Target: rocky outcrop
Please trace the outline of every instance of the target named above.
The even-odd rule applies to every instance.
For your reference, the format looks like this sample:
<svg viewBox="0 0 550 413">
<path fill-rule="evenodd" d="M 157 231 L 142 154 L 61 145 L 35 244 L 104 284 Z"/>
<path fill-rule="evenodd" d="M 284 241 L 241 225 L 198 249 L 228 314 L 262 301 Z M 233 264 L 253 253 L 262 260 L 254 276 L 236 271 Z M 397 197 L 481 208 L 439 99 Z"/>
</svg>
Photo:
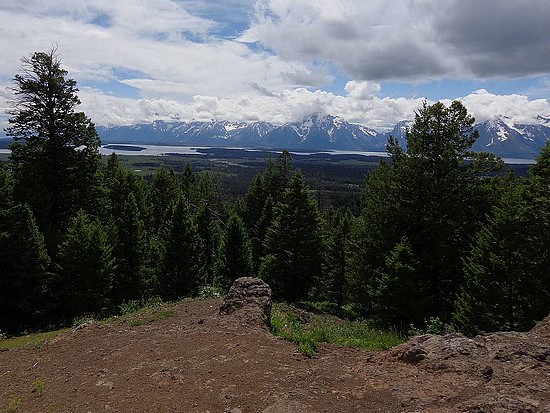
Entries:
<svg viewBox="0 0 550 413">
<path fill-rule="evenodd" d="M 219 310 L 219 315 L 228 315 L 245 310 L 248 317 L 248 322 L 255 324 L 257 320 L 264 326 L 270 327 L 272 296 L 271 287 L 260 279 L 249 277 L 242 277 L 235 280 Z"/>
<path fill-rule="evenodd" d="M 408 342 L 377 355 L 373 359 L 380 362 L 404 363 L 438 376 L 448 375 L 454 377 L 458 387 L 463 388 L 475 387 L 484 389 L 482 393 L 457 404 L 458 411 L 467 412 L 550 412 L 550 382 L 540 377 L 550 377 L 550 317 L 548 317 L 528 332 L 500 332 L 468 338 L 461 334 L 435 335 L 423 335 L 411 338 Z"/>
</svg>

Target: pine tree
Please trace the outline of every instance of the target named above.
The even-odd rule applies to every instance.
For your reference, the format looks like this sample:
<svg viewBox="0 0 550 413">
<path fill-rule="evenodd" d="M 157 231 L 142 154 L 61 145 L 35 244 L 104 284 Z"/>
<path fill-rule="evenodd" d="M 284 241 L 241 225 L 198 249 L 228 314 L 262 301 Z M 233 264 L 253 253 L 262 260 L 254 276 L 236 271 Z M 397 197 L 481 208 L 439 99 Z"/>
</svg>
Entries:
<svg viewBox="0 0 550 413">
<path fill-rule="evenodd" d="M 413 126 L 407 131 L 407 151 L 403 150 L 395 139 L 391 138 L 387 147 L 392 162 L 384 165 L 368 176 L 363 198 L 362 215 L 357 232 L 353 281 L 360 291 L 364 291 L 366 295 L 362 298 L 364 311 L 377 311 L 382 308 L 374 300 L 379 300 L 380 292 L 386 290 L 382 282 L 387 270 L 387 263 L 404 235 L 416 263 L 414 275 L 428 290 L 423 311 L 418 308 L 418 319 L 436 316 L 448 322 L 451 317 L 455 296 L 462 282 L 462 259 L 468 255 L 477 230 L 491 208 L 479 171 L 497 169 L 500 165 L 497 159 L 488 155 L 473 156 L 469 149 L 477 137 L 477 132 L 473 128 L 474 121 L 460 102 L 455 101 L 448 108 L 439 102 L 431 106 L 426 104 L 417 112 Z M 405 308 L 409 303 L 401 303 Z M 374 314 L 378 317 L 384 314 Z"/>
<path fill-rule="evenodd" d="M 276 208 L 274 221 L 268 230 L 265 242 L 266 255 L 262 260 L 260 271 L 260 276 L 266 280 L 273 289 L 274 297 L 281 300 L 296 301 L 307 299 L 314 279 L 321 273 L 322 253 L 322 246 L 319 215 L 315 201 L 309 191 L 302 173 L 298 171 L 292 177 L 282 202 Z"/>
<path fill-rule="evenodd" d="M 198 234 L 201 240 L 202 250 L 200 256 L 201 265 L 206 275 L 205 283 L 208 285 L 213 285 L 215 276 L 215 267 L 218 260 L 218 254 L 220 250 L 220 245 L 222 234 L 220 227 L 219 218 L 216 212 L 208 202 L 203 202 L 198 208 L 195 215 L 195 221 L 197 225 Z"/>
<path fill-rule="evenodd" d="M 524 233 L 527 227 L 529 218 L 524 214 L 524 186 L 515 185 L 502 195 L 501 204 L 496 206 L 489 222 L 481 228 L 477 235 L 473 250 L 465 262 L 465 282 L 457 299 L 455 316 L 455 320 L 463 331 L 470 334 L 495 331 L 517 329 L 521 323 L 521 317 L 518 313 L 521 307 L 521 284 L 526 278 L 531 269 L 526 267 L 525 257 L 521 257 L 526 247 Z"/>
<path fill-rule="evenodd" d="M 158 276 L 158 292 L 163 299 L 172 300 L 183 297 L 196 296 L 200 286 L 204 284 L 205 273 L 200 258 L 202 243 L 194 217 L 186 200 L 180 197 L 174 207 L 170 221 L 163 234 L 162 270 Z"/>
<path fill-rule="evenodd" d="M 100 198 L 98 191 L 100 177 L 98 173 L 100 141 L 93 124 L 82 112 L 76 112 L 75 108 L 80 102 L 77 96 L 76 82 L 72 79 L 66 79 L 67 71 L 62 68 L 62 64 L 54 48 L 48 52 L 38 52 L 23 60 L 22 73 L 15 75 L 13 92 L 15 97 L 9 112 L 12 116 L 9 120 L 10 125 L 6 130 L 7 136 L 11 136 L 15 142 L 10 146 L 14 175 L 16 201 L 29 204 L 45 237 L 48 249 L 53 252 L 57 246 L 59 238 L 72 215 L 80 209 L 90 211 L 97 210 Z"/>
<path fill-rule="evenodd" d="M 117 265 L 117 271 L 113 281 L 113 285 L 111 293 L 111 297 L 114 304 L 119 305 L 124 301 L 139 299 L 142 295 L 147 247 L 147 236 L 144 222 L 143 221 L 133 192 L 130 192 L 121 206 L 120 214 L 114 218 L 114 225 L 111 229 L 111 241 L 114 246 L 113 252 Z"/>
<path fill-rule="evenodd" d="M 50 309 L 47 295 L 50 276 L 47 271 L 50 261 L 45 246 L 44 239 L 37 226 L 31 210 L 27 205 L 17 204 L 0 210 L 0 330 L 6 333 L 16 333 L 31 328 L 36 328 L 47 321 L 46 314 Z"/>
<path fill-rule="evenodd" d="M 9 208 L 13 205 L 13 180 L 11 170 L 7 167 L 0 165 L 0 211 L 5 210 Z"/>
<path fill-rule="evenodd" d="M 323 220 L 324 234 L 323 233 L 324 253 L 321 277 L 316 280 L 314 290 L 314 298 L 317 300 L 330 302 L 340 307 L 345 303 L 348 293 L 348 277 L 350 270 L 350 241 L 349 237 L 353 223 L 353 217 L 349 210 L 338 210 L 328 209 L 324 214 L 325 219 Z"/>
<path fill-rule="evenodd" d="M 58 262 L 59 266 L 57 284 L 58 289 L 56 293 L 63 309 L 63 316 L 70 320 L 75 317 L 88 314 L 103 315 L 109 314 L 111 310 L 108 297 L 111 289 L 116 266 L 112 254 L 112 249 L 102 225 L 98 220 L 93 221 L 83 211 L 79 211 L 70 224 L 64 239 L 59 247 Z"/>
<path fill-rule="evenodd" d="M 192 202 L 196 184 L 197 184 L 197 178 L 194 172 L 190 163 L 188 162 L 186 165 L 180 181 L 181 185 L 181 189 L 185 198 L 186 198 L 189 203 Z"/>
<path fill-rule="evenodd" d="M 286 190 L 293 170 L 293 161 L 290 153 L 285 150 L 278 157 L 274 162 L 270 156 L 267 161 L 265 169 L 263 173 L 256 176 L 249 186 L 244 201 L 243 218 L 252 243 L 253 255 L 253 263 L 254 273 L 259 272 L 260 262 L 264 254 L 263 243 L 266 237 L 267 229 L 271 224 L 274 214 L 274 206 L 281 201 Z"/>
<path fill-rule="evenodd" d="M 506 330 L 528 330 L 539 320 L 547 315 L 550 304 L 550 218 L 549 210 L 550 206 L 550 175 L 546 166 L 550 152 L 546 148 L 541 154 L 533 168 L 528 182 L 521 182 L 505 177 L 497 189 L 500 198 L 498 204 L 494 207 L 488 222 L 478 231 L 472 252 L 464 262 L 465 282 L 457 299 L 454 319 L 461 329 L 468 334 Z"/>
<path fill-rule="evenodd" d="M 425 320 L 425 314 L 426 302 L 429 302 L 429 292 L 425 281 L 418 272 L 418 260 L 414 255 L 412 247 L 406 237 L 403 237 L 386 257 L 385 266 L 379 269 L 379 273 L 373 279 L 371 294 L 373 306 L 373 313 L 376 323 L 381 326 L 391 326 L 403 332 L 410 324 L 421 325 Z"/>
<path fill-rule="evenodd" d="M 219 284 L 225 291 L 229 288 L 235 279 L 242 277 L 247 277 L 252 275 L 252 250 L 250 241 L 243 222 L 238 215 L 232 214 L 228 219 L 220 247 L 220 265 L 218 271 Z"/>
<path fill-rule="evenodd" d="M 170 218 L 171 211 L 181 192 L 181 190 L 176 176 L 173 170 L 162 167 L 157 169 L 153 175 L 150 192 L 150 199 L 153 221 L 153 227 L 158 230 L 164 222 Z"/>
</svg>

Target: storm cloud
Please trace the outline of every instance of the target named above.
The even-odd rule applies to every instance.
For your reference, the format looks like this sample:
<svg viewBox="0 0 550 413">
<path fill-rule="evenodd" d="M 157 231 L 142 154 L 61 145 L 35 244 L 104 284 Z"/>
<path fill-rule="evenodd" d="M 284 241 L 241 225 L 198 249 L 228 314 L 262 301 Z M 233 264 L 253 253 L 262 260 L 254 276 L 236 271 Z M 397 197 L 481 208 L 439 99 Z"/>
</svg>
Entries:
<svg viewBox="0 0 550 413">
<path fill-rule="evenodd" d="M 285 58 L 305 61 L 322 58 L 333 63 L 349 76 L 357 80 L 393 81 L 430 80 L 441 78 L 464 78 L 479 79 L 533 76 L 550 73 L 550 9 L 547 0 L 440 0 L 436 1 L 422 0 L 344 0 L 340 1 L 324 0 L 313 2 L 306 0 L 264 0 L 257 9 L 256 23 L 242 35 L 242 41 L 258 41 Z"/>
</svg>

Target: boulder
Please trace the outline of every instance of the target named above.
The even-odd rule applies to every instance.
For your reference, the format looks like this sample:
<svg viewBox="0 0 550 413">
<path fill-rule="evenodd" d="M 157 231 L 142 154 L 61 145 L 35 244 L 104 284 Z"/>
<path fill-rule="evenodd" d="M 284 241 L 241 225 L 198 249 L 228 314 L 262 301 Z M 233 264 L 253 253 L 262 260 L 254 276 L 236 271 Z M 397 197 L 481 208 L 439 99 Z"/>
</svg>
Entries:
<svg viewBox="0 0 550 413">
<path fill-rule="evenodd" d="M 247 277 L 242 277 L 235 280 L 223 302 L 219 310 L 219 315 L 229 315 L 239 311 L 245 311 L 251 314 L 253 320 L 256 314 L 264 326 L 270 327 L 271 311 L 272 302 L 271 300 L 272 294 L 271 287 L 259 278 Z"/>
</svg>

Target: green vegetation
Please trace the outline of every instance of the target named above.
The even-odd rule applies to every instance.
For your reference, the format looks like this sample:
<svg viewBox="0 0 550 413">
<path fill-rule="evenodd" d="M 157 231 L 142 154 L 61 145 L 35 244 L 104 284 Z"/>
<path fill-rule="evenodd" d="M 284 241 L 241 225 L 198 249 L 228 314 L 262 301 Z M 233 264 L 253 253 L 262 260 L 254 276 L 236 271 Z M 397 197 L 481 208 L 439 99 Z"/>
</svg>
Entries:
<svg viewBox="0 0 550 413">
<path fill-rule="evenodd" d="M 371 323 L 364 321 L 346 321 L 338 319 L 332 316 L 312 314 L 285 304 L 275 304 L 272 310 L 271 327 L 274 334 L 284 339 L 298 344 L 298 351 L 307 356 L 312 357 L 321 343 L 329 343 L 371 350 L 385 350 L 405 341 L 405 337 L 395 332 L 384 332 L 373 327 Z"/>
<path fill-rule="evenodd" d="M 20 407 L 23 405 L 23 401 L 22 398 L 18 397 L 9 401 L 9 403 L 7 405 L 6 409 L 8 413 L 13 413 L 19 411 Z"/>
<path fill-rule="evenodd" d="M 0 340 L 0 349 L 6 349 L 8 350 L 25 346 L 31 346 L 39 348 L 48 340 L 61 334 L 67 333 L 72 330 L 69 328 L 63 328 L 65 329 L 54 330 L 46 332 L 35 333 L 21 336 L 4 339 Z"/>
<path fill-rule="evenodd" d="M 167 161 L 134 159 L 130 169 L 114 154 L 100 162 L 98 136 L 89 118 L 75 109 L 79 102 L 75 81 L 69 78 L 54 50 L 23 59 L 23 71 L 14 78 L 14 97 L 7 135 L 15 138 L 9 163 L 0 165 L 0 331 L 7 335 L 69 325 L 76 317 L 91 316 L 98 319 L 123 314 L 152 300 L 172 301 L 224 291 L 237 276 L 262 276 L 272 287 L 275 300 L 293 302 L 309 301 L 336 314 L 371 321 L 337 329 L 310 325 L 279 331 L 297 338 L 303 352 L 311 353 L 320 341 L 354 344 L 357 336 L 367 338 L 372 326 L 382 330 L 446 331 L 455 328 L 469 334 L 506 329 L 528 329 L 547 314 L 550 303 L 550 192 L 549 143 L 526 178 L 497 173 L 503 162 L 490 155 L 469 151 L 478 134 L 472 128 L 474 121 L 461 103 L 422 105 L 406 135 L 406 148 L 391 137 L 387 149 L 391 159 L 369 173 L 364 184 L 356 166 L 334 165 L 323 172 L 332 179 L 310 179 L 321 175 L 312 164 L 301 161 L 299 170 L 288 150 L 266 160 L 243 159 L 233 165 L 250 175 L 241 181 L 240 196 L 225 192 L 230 185 L 220 185 L 220 175 L 206 169 L 196 170 L 176 157 Z M 172 316 L 170 312 L 160 307 L 142 318 L 145 323 Z M 148 175 L 134 173 L 138 162 L 156 164 Z M 323 194 L 339 192 L 339 199 L 329 202 Z M 239 176 L 226 168 L 225 177 Z"/>
<path fill-rule="evenodd" d="M 31 392 L 36 394 L 38 397 L 42 397 L 46 389 L 46 384 L 45 380 L 40 379 L 36 379 L 32 384 L 31 388 Z"/>
</svg>

